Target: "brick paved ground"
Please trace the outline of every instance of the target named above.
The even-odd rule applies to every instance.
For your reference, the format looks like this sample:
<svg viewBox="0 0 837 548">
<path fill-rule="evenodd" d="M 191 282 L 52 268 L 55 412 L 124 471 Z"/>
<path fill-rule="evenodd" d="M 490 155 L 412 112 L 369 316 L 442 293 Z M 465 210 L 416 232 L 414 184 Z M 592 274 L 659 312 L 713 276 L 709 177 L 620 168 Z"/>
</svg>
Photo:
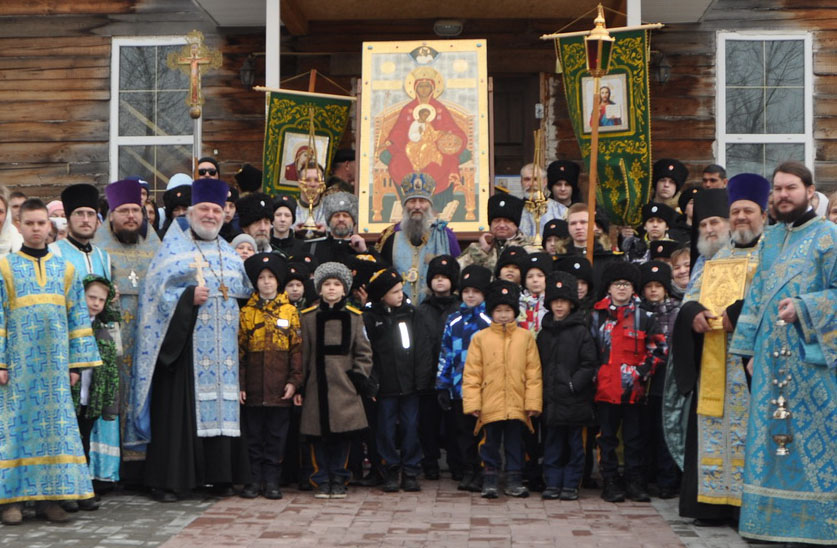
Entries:
<svg viewBox="0 0 837 548">
<path fill-rule="evenodd" d="M 729 527 L 699 529 L 677 516 L 677 500 L 656 500 L 651 504 L 630 503 L 612 504 L 603 502 L 596 491 L 584 491 L 578 502 L 542 501 L 538 495 L 525 499 L 502 498 L 490 502 L 476 495 L 457 491 L 452 481 L 424 482 L 422 493 L 385 494 L 376 489 L 352 489 L 347 500 L 315 500 L 311 493 L 287 489 L 281 501 L 197 498 L 172 504 L 160 504 L 138 494 L 107 495 L 99 512 L 76 514 L 72 523 L 56 526 L 37 519 L 29 519 L 20 527 L 0 527 L 0 546 L 11 548 L 154 546 L 186 548 L 301 546 L 430 546 L 437 548 L 571 546 L 575 548 L 620 547 L 752 548 L 759 545 L 746 543 Z"/>
</svg>

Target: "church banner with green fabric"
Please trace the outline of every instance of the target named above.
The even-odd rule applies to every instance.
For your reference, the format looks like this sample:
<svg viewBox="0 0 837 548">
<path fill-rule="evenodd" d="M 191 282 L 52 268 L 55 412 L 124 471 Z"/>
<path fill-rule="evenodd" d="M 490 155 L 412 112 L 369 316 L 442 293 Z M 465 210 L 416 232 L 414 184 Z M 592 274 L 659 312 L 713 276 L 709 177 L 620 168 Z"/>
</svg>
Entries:
<svg viewBox="0 0 837 548">
<path fill-rule="evenodd" d="M 563 72 L 564 88 L 572 125 L 588 170 L 591 150 L 591 125 L 598 116 L 599 124 L 599 148 L 597 201 L 608 213 L 612 221 L 620 225 L 638 225 L 641 217 L 640 208 L 649 199 L 651 187 L 651 156 L 648 75 L 649 40 L 646 30 L 612 33 L 615 39 L 609 73 L 600 79 L 599 90 L 595 89 L 594 79 L 587 71 L 583 36 L 556 39 L 556 47 Z M 598 113 L 593 112 L 595 93 L 600 95 L 600 107 Z"/>
<path fill-rule="evenodd" d="M 356 98 L 289 90 L 266 92 L 267 107 L 263 159 L 263 191 L 269 195 L 290 194 L 299 198 L 299 181 L 302 177 L 304 169 L 315 155 L 317 163 L 323 170 L 324 178 L 347 125 L 351 106 Z M 314 136 L 308 134 L 313 110 Z"/>
</svg>

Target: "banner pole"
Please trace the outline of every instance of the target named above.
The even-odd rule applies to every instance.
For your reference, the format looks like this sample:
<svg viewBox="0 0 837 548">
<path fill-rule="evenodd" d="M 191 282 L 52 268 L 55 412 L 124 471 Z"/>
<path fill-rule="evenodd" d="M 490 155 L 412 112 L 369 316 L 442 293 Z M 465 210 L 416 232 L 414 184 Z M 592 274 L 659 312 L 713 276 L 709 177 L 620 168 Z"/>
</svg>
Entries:
<svg viewBox="0 0 837 548">
<path fill-rule="evenodd" d="M 588 219 L 586 256 L 591 265 L 593 264 L 596 199 L 597 172 L 600 108 L 600 77 L 594 76 L 594 83 L 593 114 L 591 122 L 591 141 L 588 184 Z"/>
</svg>

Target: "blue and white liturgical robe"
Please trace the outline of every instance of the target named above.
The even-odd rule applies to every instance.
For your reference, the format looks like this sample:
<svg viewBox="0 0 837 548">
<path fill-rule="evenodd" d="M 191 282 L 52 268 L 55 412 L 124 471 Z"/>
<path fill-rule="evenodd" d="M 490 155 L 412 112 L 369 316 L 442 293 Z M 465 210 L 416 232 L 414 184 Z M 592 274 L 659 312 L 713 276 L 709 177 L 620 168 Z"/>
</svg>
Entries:
<svg viewBox="0 0 837 548">
<path fill-rule="evenodd" d="M 150 392 L 154 370 L 162 344 L 179 299 L 188 287 L 197 285 L 201 275 L 210 291 L 208 301 L 200 307 L 192 335 L 197 429 L 196 435 L 200 437 L 227 436 L 238 437 L 240 433 L 239 408 L 239 366 L 238 343 L 239 309 L 236 299 L 249 297 L 253 290 L 239 256 L 227 242 L 220 238 L 209 241 L 194 238 L 190 229 L 175 221 L 170 227 L 148 270 L 139 306 L 139 329 L 135 354 L 129 423 L 126 427 L 126 444 L 132 446 L 147 444 L 150 439 Z M 226 300 L 220 289 L 222 282 L 229 292 Z M 208 263 L 199 274 L 197 265 L 204 262 Z"/>
<path fill-rule="evenodd" d="M 39 259 L 17 252 L 0 259 L 0 303 L 0 367 L 9 370 L 9 383 L 0 387 L 0 504 L 19 501 L 84 499 L 93 497 L 92 483 L 83 450 L 69 384 L 69 369 L 102 365 L 91 327 L 81 281 L 75 277 L 73 265 L 51 254 Z"/>
<path fill-rule="evenodd" d="M 767 229 L 760 245 L 761 262 L 748 292 L 729 351 L 740 356 L 755 357 L 747 438 L 742 505 L 739 525 L 741 536 L 772 541 L 823 544 L 837 544 L 837 226 L 819 216 L 795 228 L 780 223 Z M 799 320 L 791 325 L 777 327 L 778 303 L 784 298 L 793 298 Z M 791 415 L 786 419 L 773 418 L 779 391 L 773 380 L 783 380 L 790 375 L 790 381 L 782 391 Z M 788 433 L 793 436 L 787 456 L 776 455 L 778 446 L 773 436 Z M 784 347 L 790 350 L 790 357 L 776 356 Z"/>
<path fill-rule="evenodd" d="M 119 437 L 120 429 L 118 417 L 113 420 L 105 420 L 101 417 L 96 420 L 90 433 L 89 465 L 92 477 L 97 480 L 106 481 L 119 481 L 120 451 Z M 78 278 L 83 282 L 84 277 L 90 274 L 98 275 L 110 280 L 112 276 L 110 257 L 106 251 L 97 246 L 93 246 L 90 253 L 85 253 L 65 238 L 48 245 L 50 251 L 69 262 L 74 266 Z"/>
</svg>

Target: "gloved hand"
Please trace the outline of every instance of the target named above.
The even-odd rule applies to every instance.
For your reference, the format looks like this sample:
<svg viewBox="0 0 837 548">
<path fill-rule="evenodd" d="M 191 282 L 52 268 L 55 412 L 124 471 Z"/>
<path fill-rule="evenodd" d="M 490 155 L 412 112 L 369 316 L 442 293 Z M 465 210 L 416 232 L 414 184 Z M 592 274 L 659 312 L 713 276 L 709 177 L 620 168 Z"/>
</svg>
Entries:
<svg viewBox="0 0 837 548">
<path fill-rule="evenodd" d="M 451 398 L 450 394 L 448 390 L 437 390 L 437 400 L 440 407 L 443 411 L 450 411 L 452 408 Z"/>
</svg>

